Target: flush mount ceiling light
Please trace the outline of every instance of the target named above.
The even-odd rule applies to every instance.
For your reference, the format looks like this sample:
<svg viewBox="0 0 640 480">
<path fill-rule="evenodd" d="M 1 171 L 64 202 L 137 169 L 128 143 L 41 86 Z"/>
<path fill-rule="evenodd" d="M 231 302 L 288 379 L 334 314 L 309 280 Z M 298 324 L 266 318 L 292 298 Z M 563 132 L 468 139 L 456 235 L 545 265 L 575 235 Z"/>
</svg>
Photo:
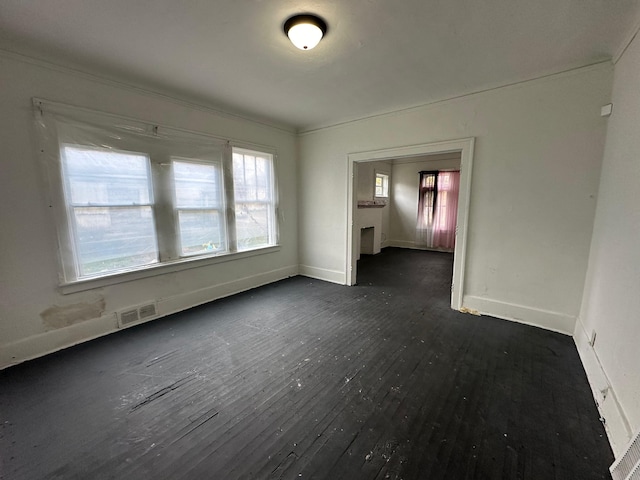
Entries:
<svg viewBox="0 0 640 480">
<path fill-rule="evenodd" d="M 308 14 L 291 16 L 284 24 L 284 31 L 294 45 L 301 50 L 309 50 L 315 47 L 320 41 L 327 30 L 327 25 L 322 19 L 314 15 Z"/>
</svg>

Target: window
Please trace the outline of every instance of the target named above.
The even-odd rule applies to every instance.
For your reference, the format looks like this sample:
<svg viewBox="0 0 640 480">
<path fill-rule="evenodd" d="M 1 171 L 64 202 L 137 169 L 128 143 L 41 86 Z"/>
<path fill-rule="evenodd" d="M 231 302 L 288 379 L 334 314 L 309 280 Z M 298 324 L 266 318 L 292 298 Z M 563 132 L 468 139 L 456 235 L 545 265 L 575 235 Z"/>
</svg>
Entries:
<svg viewBox="0 0 640 480">
<path fill-rule="evenodd" d="M 40 109 L 46 165 L 48 170 L 57 219 L 63 284 L 67 284 L 175 264 L 277 246 L 276 196 L 273 154 L 231 146 L 228 142 L 211 137 L 166 129 L 133 121 L 108 117 L 96 113 L 76 112 L 72 107 L 35 103 Z"/>
<path fill-rule="evenodd" d="M 416 243 L 427 248 L 440 248 L 453 251 L 455 244 L 460 171 L 422 171 L 420 175 L 419 185 L 418 216 L 416 232 Z"/>
<path fill-rule="evenodd" d="M 222 172 L 219 164 L 210 164 L 173 160 L 173 181 L 175 192 L 175 202 L 182 255 L 195 255 L 213 252 L 223 252 L 227 250 L 224 213 L 224 205 L 222 185 Z"/>
<path fill-rule="evenodd" d="M 62 171 L 65 183 L 64 187 L 70 222 L 78 277 L 90 276 L 120 269 L 140 266 L 158 262 L 158 253 L 154 220 L 152 215 L 153 201 L 151 186 L 149 158 L 145 155 L 132 152 L 117 152 L 64 144 L 61 149 Z"/>
<path fill-rule="evenodd" d="M 275 237 L 273 228 L 275 213 L 275 204 L 273 199 L 272 176 L 272 157 L 263 153 L 237 149 L 233 150 L 233 174 L 235 209 L 235 219 L 237 247 L 239 251 L 275 244 Z"/>
<path fill-rule="evenodd" d="M 375 180 L 375 197 L 388 198 L 389 194 L 389 175 L 381 173 L 376 173 Z"/>
<path fill-rule="evenodd" d="M 432 225 L 435 217 L 436 207 L 437 185 L 438 171 L 432 172 L 420 172 L 419 201 L 418 219 L 419 225 L 425 227 L 429 225 Z"/>
</svg>

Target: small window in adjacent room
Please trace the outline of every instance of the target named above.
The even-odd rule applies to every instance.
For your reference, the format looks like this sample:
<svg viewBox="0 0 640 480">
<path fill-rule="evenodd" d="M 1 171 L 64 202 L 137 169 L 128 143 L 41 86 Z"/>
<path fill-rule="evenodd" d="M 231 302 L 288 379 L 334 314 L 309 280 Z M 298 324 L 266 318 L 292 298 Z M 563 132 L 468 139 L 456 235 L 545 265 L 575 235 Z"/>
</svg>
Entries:
<svg viewBox="0 0 640 480">
<path fill-rule="evenodd" d="M 389 194 L 389 175 L 381 173 L 376 173 L 375 182 L 375 197 L 380 198 L 388 198 Z"/>
</svg>

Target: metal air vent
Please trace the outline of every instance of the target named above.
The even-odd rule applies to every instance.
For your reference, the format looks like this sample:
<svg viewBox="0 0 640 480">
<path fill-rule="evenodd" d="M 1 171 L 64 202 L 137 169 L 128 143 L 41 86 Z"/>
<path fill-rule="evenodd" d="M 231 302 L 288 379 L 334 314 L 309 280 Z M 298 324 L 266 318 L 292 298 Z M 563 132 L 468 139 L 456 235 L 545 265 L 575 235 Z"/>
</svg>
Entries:
<svg viewBox="0 0 640 480">
<path fill-rule="evenodd" d="M 118 326 L 121 328 L 140 322 L 154 318 L 157 316 L 157 308 L 155 302 L 152 303 L 138 306 L 129 308 L 129 309 L 118 312 Z"/>
</svg>

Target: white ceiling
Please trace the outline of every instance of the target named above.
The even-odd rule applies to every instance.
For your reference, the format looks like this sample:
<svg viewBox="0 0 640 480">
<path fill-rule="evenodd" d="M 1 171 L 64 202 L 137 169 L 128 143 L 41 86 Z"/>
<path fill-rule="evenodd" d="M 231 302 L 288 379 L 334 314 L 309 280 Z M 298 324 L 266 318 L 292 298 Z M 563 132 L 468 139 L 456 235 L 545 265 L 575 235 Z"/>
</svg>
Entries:
<svg viewBox="0 0 640 480">
<path fill-rule="evenodd" d="M 220 0 L 0 0 L 0 48 L 50 58 L 59 63 L 79 65 L 83 68 L 224 109 L 304 130 L 436 101 L 612 59 L 633 32 L 639 12 L 639 0 Z M 313 51 L 303 52 L 292 46 L 282 31 L 282 24 L 291 14 L 313 12 L 326 19 L 329 29 L 325 38 Z"/>
</svg>

